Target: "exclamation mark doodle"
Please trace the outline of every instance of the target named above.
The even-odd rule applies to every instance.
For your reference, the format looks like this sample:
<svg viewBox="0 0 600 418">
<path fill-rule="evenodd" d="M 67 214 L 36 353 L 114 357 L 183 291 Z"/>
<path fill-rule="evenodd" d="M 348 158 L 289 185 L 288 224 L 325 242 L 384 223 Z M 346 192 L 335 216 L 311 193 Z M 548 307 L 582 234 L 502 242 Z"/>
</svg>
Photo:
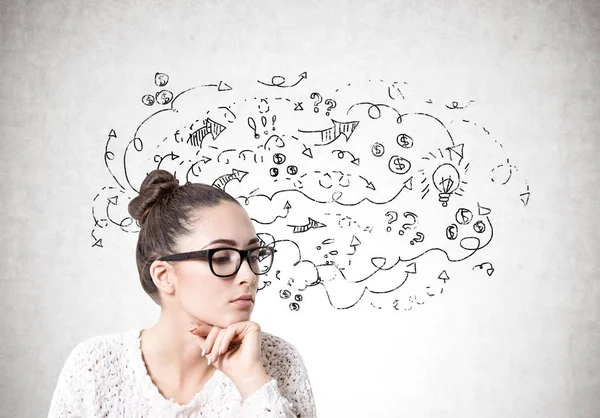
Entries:
<svg viewBox="0 0 600 418">
<path fill-rule="evenodd" d="M 273 125 L 272 130 L 274 131 L 276 130 L 275 126 L 276 118 L 277 120 L 276 115 L 273 115 L 272 118 L 272 123 Z"/>
<path fill-rule="evenodd" d="M 268 135 L 268 130 L 266 128 L 267 122 L 267 118 L 265 116 L 261 116 L 261 120 L 263 128 L 265 128 L 264 134 L 267 135 Z"/>
<path fill-rule="evenodd" d="M 256 124 L 255 120 L 251 117 L 248 117 L 247 123 L 248 121 L 248 126 L 252 129 L 254 134 L 254 138 L 256 139 L 260 138 L 260 135 L 257 133 Z"/>
<path fill-rule="evenodd" d="M 327 245 L 332 244 L 335 242 L 333 238 L 331 238 L 323 241 L 322 242 L 323 245 Z M 337 255 L 339 251 L 333 250 L 329 252 L 329 255 Z M 327 259 L 328 258 L 328 254 L 325 254 L 324 257 L 325 258 Z M 319 247 L 318 249 L 320 249 Z"/>
</svg>

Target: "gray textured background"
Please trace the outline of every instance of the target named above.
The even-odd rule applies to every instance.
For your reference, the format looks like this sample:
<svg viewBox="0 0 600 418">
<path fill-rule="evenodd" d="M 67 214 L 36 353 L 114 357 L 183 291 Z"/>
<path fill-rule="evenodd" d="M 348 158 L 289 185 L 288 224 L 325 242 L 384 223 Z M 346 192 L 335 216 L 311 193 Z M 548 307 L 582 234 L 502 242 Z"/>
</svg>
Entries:
<svg viewBox="0 0 600 418">
<path fill-rule="evenodd" d="M 276 320 L 258 309 L 257 316 L 266 329 L 287 338 L 300 349 L 311 376 L 320 417 L 448 417 L 593 417 L 600 411 L 600 285 L 598 281 L 598 164 L 600 132 L 598 97 L 600 5 L 595 1 L 504 2 L 488 1 L 433 2 L 287 1 L 3 1 L 0 6 L 0 184 L 2 213 L 0 295 L 1 330 L 0 359 L 0 416 L 44 417 L 58 374 L 70 349 L 81 339 L 142 324 L 150 325 L 158 312 L 138 285 L 134 262 L 134 241 L 124 240 L 101 253 L 90 248 L 90 211 L 93 196 L 107 178 L 102 158 L 107 134 L 113 128 L 118 132 L 131 132 L 146 111 L 136 103 L 157 70 L 176 75 L 181 86 L 233 75 L 252 79 L 265 74 L 296 74 L 305 70 L 324 80 L 392 76 L 429 86 L 432 91 L 458 92 L 482 101 L 481 110 L 520 169 L 525 170 L 532 189 L 531 205 L 515 223 L 523 233 L 517 240 L 499 236 L 496 247 L 498 262 L 506 266 L 496 280 L 457 286 L 423 315 L 385 317 L 326 311 L 284 313 Z"/>
</svg>

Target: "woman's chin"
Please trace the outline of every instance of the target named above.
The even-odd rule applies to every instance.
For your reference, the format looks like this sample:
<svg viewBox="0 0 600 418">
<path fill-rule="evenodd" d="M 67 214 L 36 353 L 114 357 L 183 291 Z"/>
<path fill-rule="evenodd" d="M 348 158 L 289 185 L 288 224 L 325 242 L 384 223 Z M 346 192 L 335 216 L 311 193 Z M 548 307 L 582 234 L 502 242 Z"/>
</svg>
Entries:
<svg viewBox="0 0 600 418">
<path fill-rule="evenodd" d="M 231 324 L 239 322 L 249 321 L 251 317 L 251 310 L 247 310 L 249 311 L 239 311 L 230 313 L 226 316 L 228 324 Z"/>
</svg>

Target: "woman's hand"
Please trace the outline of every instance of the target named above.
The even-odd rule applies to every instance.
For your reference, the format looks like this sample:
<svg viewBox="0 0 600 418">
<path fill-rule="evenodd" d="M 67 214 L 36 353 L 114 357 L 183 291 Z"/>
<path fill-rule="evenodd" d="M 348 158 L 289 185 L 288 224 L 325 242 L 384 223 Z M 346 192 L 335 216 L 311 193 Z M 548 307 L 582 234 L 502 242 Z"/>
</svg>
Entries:
<svg viewBox="0 0 600 418">
<path fill-rule="evenodd" d="M 246 321 L 230 324 L 226 329 L 206 324 L 193 324 L 197 327 L 189 332 L 199 337 L 203 355 L 207 356 L 208 362 L 228 376 L 234 383 L 244 399 L 257 390 L 272 379 L 264 370 L 261 359 L 261 328 L 257 323 Z"/>
</svg>

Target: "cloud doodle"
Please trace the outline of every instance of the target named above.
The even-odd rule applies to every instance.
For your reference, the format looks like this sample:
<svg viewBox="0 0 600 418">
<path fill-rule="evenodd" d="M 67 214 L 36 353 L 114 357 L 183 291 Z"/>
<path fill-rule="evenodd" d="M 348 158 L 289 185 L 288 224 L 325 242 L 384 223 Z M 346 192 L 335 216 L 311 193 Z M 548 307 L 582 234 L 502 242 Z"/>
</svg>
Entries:
<svg viewBox="0 0 600 418">
<path fill-rule="evenodd" d="M 260 291 L 278 297 L 290 310 L 298 311 L 312 292 L 323 292 L 333 309 L 348 309 L 362 303 L 378 309 L 411 311 L 442 294 L 446 286 L 465 271 L 485 270 L 490 277 L 495 268 L 489 260 L 476 259 L 484 248 L 489 247 L 494 235 L 493 217 L 506 207 L 496 205 L 500 194 L 505 201 L 527 207 L 531 193 L 527 182 L 490 131 L 471 120 L 469 113 L 476 105 L 474 100 L 450 101 L 450 105 L 422 99 L 405 82 L 374 80 L 346 84 L 336 89 L 318 89 L 305 71 L 298 76 L 264 76 L 248 87 L 222 81 L 191 87 L 177 94 L 165 89 L 170 77 L 162 72 L 155 75 L 156 92 L 143 96 L 142 103 L 152 111 L 131 134 L 108 132 L 103 159 L 112 180 L 93 197 L 91 245 L 100 249 L 108 245 L 106 232 L 137 233 L 140 226 L 127 214 L 127 205 L 149 171 L 159 168 L 172 172 L 182 184 L 198 182 L 207 183 L 227 191 L 243 205 L 252 218 L 263 243 L 277 247 L 278 253 L 270 272 L 262 278 Z"/>
</svg>

